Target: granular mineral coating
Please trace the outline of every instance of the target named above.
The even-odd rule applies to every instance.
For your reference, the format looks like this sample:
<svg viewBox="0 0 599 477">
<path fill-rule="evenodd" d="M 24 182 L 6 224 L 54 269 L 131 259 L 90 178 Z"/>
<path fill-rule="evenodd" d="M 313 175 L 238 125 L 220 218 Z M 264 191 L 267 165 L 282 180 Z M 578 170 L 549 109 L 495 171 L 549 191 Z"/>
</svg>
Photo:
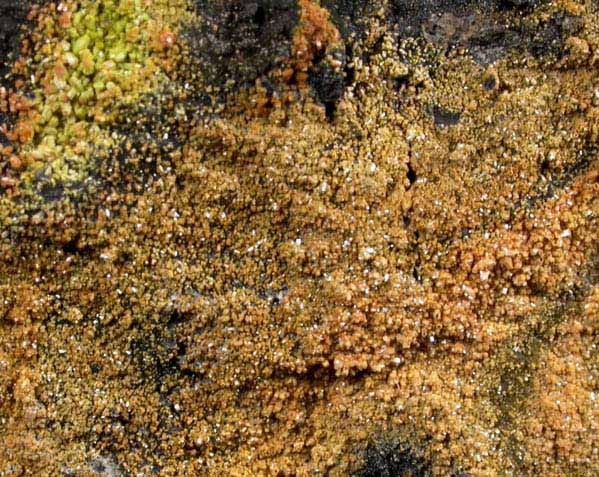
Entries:
<svg viewBox="0 0 599 477">
<path fill-rule="evenodd" d="M 306 0 L 71 0 L 34 3 L 0 0 L 0 442 L 0 477 L 212 477 L 595 476 L 599 469 L 599 4 L 581 0 L 530 1 Z"/>
</svg>

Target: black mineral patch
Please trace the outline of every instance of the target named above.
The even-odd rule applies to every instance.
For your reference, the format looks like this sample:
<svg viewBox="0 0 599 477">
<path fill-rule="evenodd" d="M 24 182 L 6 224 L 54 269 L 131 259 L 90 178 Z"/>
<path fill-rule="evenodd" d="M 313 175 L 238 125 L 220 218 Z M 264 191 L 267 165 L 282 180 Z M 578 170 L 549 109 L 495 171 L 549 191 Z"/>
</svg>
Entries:
<svg viewBox="0 0 599 477">
<path fill-rule="evenodd" d="M 290 55 L 293 31 L 299 20 L 299 8 L 296 0 L 262 0 L 249 2 L 242 0 L 196 0 L 196 5 L 200 18 L 199 22 L 190 26 L 185 34 L 193 55 L 198 59 L 198 63 L 205 80 L 216 86 L 222 86 L 228 81 L 233 81 L 237 87 L 253 85 L 254 81 L 275 68 L 282 60 Z"/>
<path fill-rule="evenodd" d="M 480 65 L 488 65 L 514 51 L 526 52 L 538 57 L 561 55 L 565 39 L 581 29 L 581 18 L 563 12 L 554 14 L 547 19 L 532 20 L 537 8 L 547 2 L 543 0 L 484 0 L 480 1 L 458 0 L 393 0 L 391 4 L 391 18 L 396 24 L 401 37 L 421 37 L 441 48 L 447 49 L 458 47 L 466 49 Z"/>
<path fill-rule="evenodd" d="M 21 26 L 25 23 L 28 12 L 31 5 L 30 1 L 0 0 L 0 74 L 3 80 L 18 49 L 18 42 L 21 30 Z"/>
<path fill-rule="evenodd" d="M 427 477 L 432 475 L 431 464 L 425 459 L 420 451 L 412 447 L 395 437 L 391 437 L 383 436 L 369 443 L 364 454 L 364 460 L 361 467 L 355 475 L 355 477 Z"/>
<path fill-rule="evenodd" d="M 311 71 L 309 77 L 309 83 L 315 96 L 325 107 L 326 114 L 328 119 L 332 120 L 336 111 L 337 103 L 343 94 L 347 83 L 347 71 L 343 68 L 334 68 L 330 62 L 326 61 L 320 61 Z M 347 62 L 346 56 L 341 51 L 337 56 L 344 66 Z"/>
<path fill-rule="evenodd" d="M 18 54 L 19 42 L 21 36 L 22 28 L 25 23 L 31 5 L 30 1 L 0 0 L 0 87 L 10 87 L 10 82 L 7 76 L 11 69 L 11 65 Z M 0 125 L 9 123 L 10 119 L 7 115 L 0 112 Z M 10 143 L 4 134 L 0 131 L 0 145 L 6 146 Z"/>
<path fill-rule="evenodd" d="M 462 113 L 447 110 L 435 104 L 432 109 L 434 122 L 436 126 L 441 127 L 445 127 L 452 126 L 458 124 Z"/>
<path fill-rule="evenodd" d="M 332 21 L 338 29 L 343 39 L 346 40 L 353 37 L 357 39 L 365 32 L 367 24 L 367 18 L 372 11 L 377 7 L 377 1 L 357 0 L 323 0 L 319 3 L 330 12 Z"/>
</svg>

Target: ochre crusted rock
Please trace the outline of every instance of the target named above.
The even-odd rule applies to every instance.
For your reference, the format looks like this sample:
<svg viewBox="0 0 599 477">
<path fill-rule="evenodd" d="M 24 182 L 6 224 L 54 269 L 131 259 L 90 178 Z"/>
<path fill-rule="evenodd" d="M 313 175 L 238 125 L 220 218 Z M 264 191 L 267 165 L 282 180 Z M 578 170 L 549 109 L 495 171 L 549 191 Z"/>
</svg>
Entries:
<svg viewBox="0 0 599 477">
<path fill-rule="evenodd" d="M 273 1 L 120 2 L 115 1 L 50 3 L 37 9 L 21 39 L 22 53 L 0 90 L 0 120 L 5 123 L 0 168 L 0 476 L 362 476 L 395 475 L 474 476 L 590 476 L 599 474 L 599 243 L 599 164 L 597 156 L 599 13 L 593 2 L 413 1 Z M 79 100 L 59 101 L 66 77 L 97 78 L 100 60 L 113 77 L 112 96 L 89 80 L 85 115 L 77 120 Z M 90 7 L 108 30 L 74 13 Z M 132 61 L 149 67 L 126 75 Z M 70 48 L 51 49 L 69 36 Z"/>
</svg>

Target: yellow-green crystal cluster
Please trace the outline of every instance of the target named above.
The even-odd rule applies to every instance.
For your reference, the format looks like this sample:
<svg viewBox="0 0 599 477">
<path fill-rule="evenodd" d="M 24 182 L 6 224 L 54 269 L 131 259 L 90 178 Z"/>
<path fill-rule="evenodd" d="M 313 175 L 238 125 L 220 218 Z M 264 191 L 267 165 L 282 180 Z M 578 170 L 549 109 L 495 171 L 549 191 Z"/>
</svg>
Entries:
<svg viewBox="0 0 599 477">
<path fill-rule="evenodd" d="M 34 79 L 36 74 L 41 77 L 40 84 L 34 84 L 35 106 L 40 116 L 35 128 L 35 136 L 27 146 L 30 150 L 31 159 L 50 166 L 52 175 L 68 180 L 84 169 L 85 162 L 93 148 L 107 146 L 110 138 L 106 128 L 114 119 L 115 105 L 130 103 L 143 92 L 153 88 L 159 76 L 149 54 L 149 25 L 151 19 L 141 0 L 118 1 L 101 0 L 61 4 L 56 15 L 50 15 L 44 21 L 42 36 L 50 40 L 34 55 Z"/>
</svg>

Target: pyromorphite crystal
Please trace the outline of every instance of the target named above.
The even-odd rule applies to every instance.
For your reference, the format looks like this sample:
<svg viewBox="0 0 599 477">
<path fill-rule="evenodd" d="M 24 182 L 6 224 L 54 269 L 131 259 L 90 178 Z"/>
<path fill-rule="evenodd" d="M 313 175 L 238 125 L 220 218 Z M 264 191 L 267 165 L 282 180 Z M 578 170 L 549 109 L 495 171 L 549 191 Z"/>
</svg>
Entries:
<svg viewBox="0 0 599 477">
<path fill-rule="evenodd" d="M 124 62 L 127 57 L 127 50 L 124 44 L 118 44 L 109 50 L 109 58 L 119 63 Z"/>
<path fill-rule="evenodd" d="M 67 1 L 60 4 L 57 12 L 48 7 L 41 13 L 37 40 L 45 56 L 35 55 L 36 61 L 26 66 L 30 70 L 25 76 L 31 79 L 30 92 L 36 97 L 33 108 L 39 108 L 38 115 L 27 113 L 31 119 L 17 124 L 17 128 L 30 128 L 30 121 L 51 124 L 53 128 L 66 128 L 72 121 L 90 118 L 89 130 L 110 137 L 109 130 L 94 130 L 91 118 L 98 118 L 103 126 L 109 126 L 116 118 L 113 113 L 121 102 L 130 101 L 156 86 L 165 79 L 154 62 L 149 61 L 153 42 L 159 37 L 166 17 L 175 18 L 171 11 L 182 11 L 182 3 L 158 2 L 151 10 L 155 15 L 144 12 L 149 2 L 114 2 L 103 0 L 98 2 L 86 1 L 81 2 Z M 70 177 L 80 175 L 79 179 L 89 173 L 88 162 L 91 151 L 97 151 L 96 143 L 105 143 L 103 139 L 90 134 L 87 139 L 87 151 L 81 151 L 81 140 L 76 143 L 70 142 L 68 134 L 58 134 L 63 143 L 64 173 Z M 20 134 L 24 138 L 32 138 L 17 151 L 23 164 L 27 165 L 29 155 L 40 156 L 34 152 L 43 139 L 43 135 L 33 137 L 29 134 Z M 36 171 L 25 167 L 21 172 L 24 187 L 30 178 L 35 176 Z M 48 52 L 57 49 L 64 51 L 59 57 L 54 57 Z M 59 171 L 59 161 L 55 161 L 53 171 Z"/>
<path fill-rule="evenodd" d="M 82 50 L 86 49 L 90 46 L 91 42 L 91 40 L 89 34 L 83 34 L 74 40 L 72 47 L 72 50 L 74 54 L 79 54 Z"/>
<path fill-rule="evenodd" d="M 84 49 L 79 52 L 79 57 L 81 60 L 81 70 L 85 75 L 89 76 L 94 73 L 94 59 L 93 55 L 89 49 Z"/>
</svg>

